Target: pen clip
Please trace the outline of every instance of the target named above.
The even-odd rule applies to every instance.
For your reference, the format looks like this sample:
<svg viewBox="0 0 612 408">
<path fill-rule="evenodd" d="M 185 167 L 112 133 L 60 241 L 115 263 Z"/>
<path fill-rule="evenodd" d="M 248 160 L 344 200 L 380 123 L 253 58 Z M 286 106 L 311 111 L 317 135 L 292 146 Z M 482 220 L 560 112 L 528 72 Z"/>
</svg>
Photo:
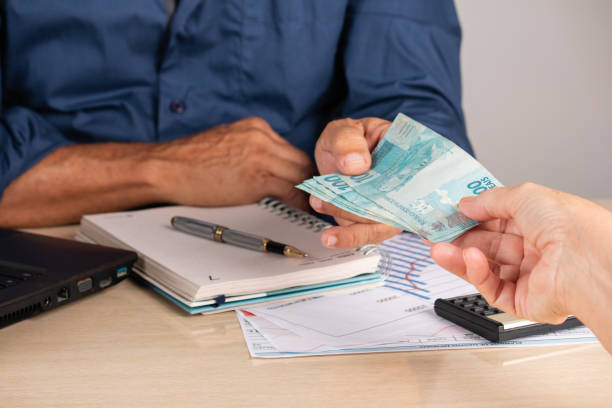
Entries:
<svg viewBox="0 0 612 408">
<path fill-rule="evenodd" d="M 222 305 L 226 302 L 226 296 L 224 295 L 220 295 L 216 297 L 215 296 L 214 301 L 215 303 L 211 306 L 215 307 L 218 307 Z"/>
</svg>

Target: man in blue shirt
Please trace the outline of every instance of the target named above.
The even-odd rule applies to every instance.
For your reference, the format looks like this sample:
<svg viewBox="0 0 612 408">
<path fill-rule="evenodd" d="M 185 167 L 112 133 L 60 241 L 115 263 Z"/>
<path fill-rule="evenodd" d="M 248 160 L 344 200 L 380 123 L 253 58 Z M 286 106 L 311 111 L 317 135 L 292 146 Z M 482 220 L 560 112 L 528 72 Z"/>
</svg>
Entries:
<svg viewBox="0 0 612 408">
<path fill-rule="evenodd" d="M 304 208 L 306 200 L 293 186 L 317 172 L 343 171 L 349 174 L 361 173 L 371 165 L 369 153 L 394 116 L 401 111 L 432 128 L 470 152 L 461 107 L 459 61 L 460 29 L 452 0 L 181 0 L 176 3 L 166 0 L 62 0 L 5 0 L 0 5 L 2 48 L 0 139 L 0 226 L 38 226 L 74 222 L 84 213 L 121 210 L 156 203 L 199 205 L 228 205 L 248 203 L 270 195 Z M 329 246 L 346 247 L 379 241 L 398 231 L 390 227 L 357 219 L 311 199 L 314 208 L 336 216 L 340 225 L 327 235 Z"/>
</svg>

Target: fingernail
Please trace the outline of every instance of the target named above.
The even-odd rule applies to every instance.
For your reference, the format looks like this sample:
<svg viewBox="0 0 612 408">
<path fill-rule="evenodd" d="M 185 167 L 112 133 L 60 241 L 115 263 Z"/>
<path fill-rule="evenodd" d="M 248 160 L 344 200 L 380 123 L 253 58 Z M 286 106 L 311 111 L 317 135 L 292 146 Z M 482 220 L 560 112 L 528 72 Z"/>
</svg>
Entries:
<svg viewBox="0 0 612 408">
<path fill-rule="evenodd" d="M 462 198 L 459 203 L 460 208 L 465 206 L 469 206 L 473 204 L 473 203 L 477 197 L 478 196 L 468 196 Z"/>
<path fill-rule="evenodd" d="M 337 244 L 338 240 L 336 236 L 334 235 L 329 235 L 326 240 L 326 246 L 332 248 Z"/>
<path fill-rule="evenodd" d="M 366 163 L 366 161 L 363 155 L 358 153 L 350 153 L 343 158 L 342 163 L 343 167 L 346 169 L 363 167 Z"/>
<path fill-rule="evenodd" d="M 310 200 L 310 204 L 313 209 L 317 211 L 321 210 L 323 205 L 321 200 L 319 198 L 312 196 L 311 196 Z"/>
</svg>

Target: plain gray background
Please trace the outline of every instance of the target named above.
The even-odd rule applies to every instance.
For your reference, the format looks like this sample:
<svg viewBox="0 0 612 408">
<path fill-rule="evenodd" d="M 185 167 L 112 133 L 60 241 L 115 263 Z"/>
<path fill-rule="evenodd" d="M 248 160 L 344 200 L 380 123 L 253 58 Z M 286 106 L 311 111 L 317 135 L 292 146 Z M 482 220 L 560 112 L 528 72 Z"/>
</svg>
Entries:
<svg viewBox="0 0 612 408">
<path fill-rule="evenodd" d="M 612 198 L 612 0 L 456 0 L 456 6 L 463 29 L 462 60 L 463 86 L 463 102 L 469 135 L 479 160 L 504 184 L 509 185 L 532 181 L 589 198 Z"/>
</svg>

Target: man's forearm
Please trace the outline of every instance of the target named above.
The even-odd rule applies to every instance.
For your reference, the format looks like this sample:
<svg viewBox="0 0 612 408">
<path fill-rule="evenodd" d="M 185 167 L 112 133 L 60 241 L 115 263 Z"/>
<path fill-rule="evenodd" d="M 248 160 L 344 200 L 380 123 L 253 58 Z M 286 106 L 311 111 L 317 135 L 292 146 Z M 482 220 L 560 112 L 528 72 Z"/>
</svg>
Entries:
<svg viewBox="0 0 612 408">
<path fill-rule="evenodd" d="M 166 203 L 207 206 L 241 205 L 254 202 L 266 196 L 276 197 L 298 207 L 305 206 L 305 198 L 293 187 L 313 175 L 312 162 L 305 153 L 284 140 L 263 119 L 251 117 L 226 125 L 221 125 L 190 136 L 159 143 L 107 143 L 67 146 L 58 149 L 11 183 L 0 200 L 0 226 L 17 227 L 46 226 L 77 222 L 82 214 L 123 210 L 154 203 Z"/>
<path fill-rule="evenodd" d="M 76 145 L 60 148 L 46 157 L 11 183 L 5 191 L 0 201 L 0 226 L 9 227 L 30 227 L 63 224 L 77 222 L 82 214 L 111 211 L 118 211 L 165 200 L 156 182 L 159 172 L 149 154 L 153 148 L 153 144 L 143 143 L 106 143 L 104 144 Z"/>
</svg>

